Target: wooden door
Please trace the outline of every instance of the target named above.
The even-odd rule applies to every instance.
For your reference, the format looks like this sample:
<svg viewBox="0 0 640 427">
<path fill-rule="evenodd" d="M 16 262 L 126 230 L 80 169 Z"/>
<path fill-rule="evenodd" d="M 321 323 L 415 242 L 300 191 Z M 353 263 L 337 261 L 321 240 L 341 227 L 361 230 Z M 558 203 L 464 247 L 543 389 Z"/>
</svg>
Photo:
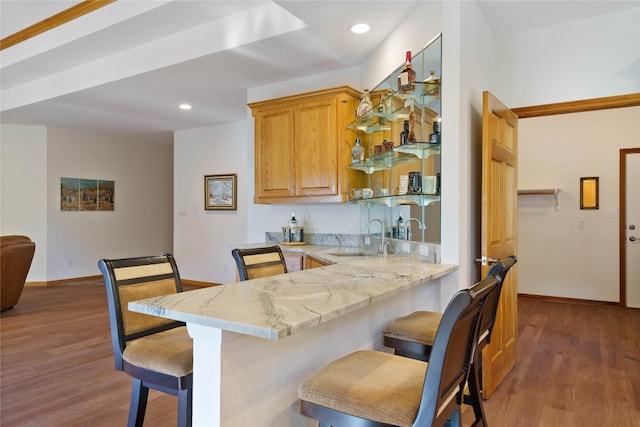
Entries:
<svg viewBox="0 0 640 427">
<path fill-rule="evenodd" d="M 483 260 L 502 259 L 517 252 L 517 116 L 490 93 L 485 91 L 483 95 L 482 181 L 481 236 L 481 255 Z M 517 264 L 510 271 L 502 290 L 495 326 L 492 333 L 491 342 L 483 351 L 482 368 L 482 383 L 483 397 L 487 399 L 516 364 L 517 324 Z M 488 263 L 483 262 L 482 275 L 486 274 Z"/>
<path fill-rule="evenodd" d="M 255 174 L 256 204 L 262 198 L 292 197 L 295 191 L 294 178 L 294 109 L 290 107 L 261 110 L 255 117 Z"/>
<path fill-rule="evenodd" d="M 302 103 L 296 107 L 295 120 L 295 174 L 296 196 L 333 196 L 338 195 L 338 175 L 336 133 L 336 97 L 326 97 Z"/>
</svg>

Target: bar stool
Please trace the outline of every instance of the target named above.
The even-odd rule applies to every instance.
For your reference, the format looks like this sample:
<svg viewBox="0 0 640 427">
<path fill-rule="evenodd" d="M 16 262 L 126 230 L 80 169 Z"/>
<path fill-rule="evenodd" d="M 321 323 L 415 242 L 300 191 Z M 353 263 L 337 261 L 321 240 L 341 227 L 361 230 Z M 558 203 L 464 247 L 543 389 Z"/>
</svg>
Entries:
<svg viewBox="0 0 640 427">
<path fill-rule="evenodd" d="M 428 311 L 417 311 L 394 321 L 384 329 L 383 334 L 384 345 L 394 349 L 394 354 L 414 359 L 428 362 L 433 351 L 434 339 L 444 313 Z M 488 298 L 485 304 L 487 307 L 480 322 L 477 347 L 471 366 L 469 381 L 469 395 L 464 397 L 464 403 L 472 406 L 476 420 L 472 425 L 487 425 L 481 398 L 481 352 L 490 341 L 502 288 L 508 272 L 517 261 L 516 256 L 509 256 L 501 263 L 494 264 L 487 273 L 486 277 L 497 277 L 499 282 L 497 292 Z"/>
<path fill-rule="evenodd" d="M 182 427 L 190 427 L 192 423 L 193 369 L 193 342 L 188 333 L 184 323 L 130 311 L 127 304 L 131 301 L 183 292 L 182 285 L 176 263 L 172 255 L 166 255 L 111 260 L 102 258 L 98 264 L 106 286 L 112 342 L 116 369 L 125 372 L 132 377 L 132 387 L 128 423 L 128 427 L 142 427 L 150 388 L 178 396 L 178 415 L 177 426 Z"/>
<path fill-rule="evenodd" d="M 236 263 L 239 277 L 241 281 L 280 274 L 287 273 L 286 263 L 280 247 L 274 245 L 268 247 L 241 249 L 237 248 L 232 250 L 232 255 Z"/>
<path fill-rule="evenodd" d="M 319 421 L 321 426 L 377 426 L 384 425 L 407 426 L 444 426 L 449 419 L 459 422 L 459 410 L 475 346 L 477 342 L 479 321 L 486 297 L 497 291 L 498 278 L 492 277 L 479 282 L 470 289 L 458 291 L 447 305 L 434 341 L 431 361 L 427 363 L 382 352 L 370 350 L 357 351 L 330 363 L 302 383 L 299 388 L 302 414 Z"/>
</svg>

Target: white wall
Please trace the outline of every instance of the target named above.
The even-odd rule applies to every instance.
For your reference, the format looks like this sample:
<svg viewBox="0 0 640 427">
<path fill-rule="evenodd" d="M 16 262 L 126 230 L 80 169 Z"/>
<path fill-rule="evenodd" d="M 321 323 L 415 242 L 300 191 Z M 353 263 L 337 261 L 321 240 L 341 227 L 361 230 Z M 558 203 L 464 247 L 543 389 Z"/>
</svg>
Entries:
<svg viewBox="0 0 640 427">
<path fill-rule="evenodd" d="M 253 193 L 253 160 L 249 161 L 247 153 L 247 124 L 243 121 L 227 124 L 193 129 L 176 132 L 174 139 L 175 194 L 174 199 L 174 252 L 182 278 L 204 282 L 223 283 L 231 283 L 235 281 L 235 265 L 231 255 L 231 250 L 234 244 L 247 243 L 247 214 L 248 204 L 253 202 L 248 196 Z M 237 173 L 237 211 L 204 211 L 204 176 L 208 175 Z"/>
<path fill-rule="evenodd" d="M 27 279 L 31 283 L 99 275 L 97 263 L 100 258 L 111 258 L 158 254 L 173 249 L 172 228 L 173 181 L 171 147 L 118 139 L 66 129 L 2 125 L 2 234 L 19 233 L 35 237 L 37 248 L 33 266 Z M 61 177 L 115 180 L 115 210 L 111 212 L 60 212 L 59 189 Z M 28 200 L 24 200 L 24 194 L 29 194 Z"/>
<path fill-rule="evenodd" d="M 519 33 L 506 37 L 496 38 L 499 55 L 495 70 L 499 75 L 499 95 L 503 94 L 503 101 L 511 108 L 640 92 L 640 4 L 636 8 L 601 16 Z"/>
<path fill-rule="evenodd" d="M 619 301 L 618 252 L 616 244 L 618 219 L 610 218 L 610 210 L 618 204 L 617 162 L 620 139 L 618 126 L 605 120 L 589 123 L 584 132 L 569 121 L 574 115 L 519 120 L 519 188 L 562 187 L 560 212 L 555 212 L 547 196 L 519 196 L 519 245 L 519 291 L 523 293 L 607 301 Z M 511 37 L 497 38 L 497 95 L 509 106 L 518 107 L 594 98 L 640 92 L 640 6 L 626 11 L 516 34 Z M 579 211 L 576 207 L 579 201 L 578 184 L 580 176 L 601 176 L 602 197 L 600 211 Z M 586 230 L 577 230 L 578 219 L 585 219 Z M 639 146 L 638 136 L 628 142 L 627 147 Z"/>
<path fill-rule="evenodd" d="M 640 147 L 640 106 L 616 109 L 524 119 L 519 121 L 519 155 L 521 159 L 519 170 L 520 189 L 560 188 L 558 212 L 554 209 L 552 196 L 519 196 L 519 289 L 520 293 L 619 302 L 619 248 L 618 243 L 619 211 L 619 148 Z M 599 210 L 580 210 L 579 178 L 599 176 Z M 585 228 L 578 227 L 581 220 Z"/>
<path fill-rule="evenodd" d="M 66 129 L 48 128 L 47 145 L 47 223 L 48 241 L 47 276 L 49 280 L 88 276 L 99 274 L 97 263 L 100 258 L 131 257 L 158 254 L 171 251 L 173 246 L 172 235 L 172 147 L 118 139 Z M 99 179 L 115 181 L 115 210 L 92 212 L 61 212 L 59 206 L 59 177 Z"/>
<path fill-rule="evenodd" d="M 46 204 L 47 172 L 46 127 L 38 126 L 28 126 L 0 125 L 0 235 L 8 235 L 15 234 L 29 236 L 36 244 L 36 249 L 27 280 L 32 281 L 45 281 L 47 277 L 46 269 L 47 251 L 47 208 Z"/>
<path fill-rule="evenodd" d="M 457 198 L 449 211 L 444 211 L 444 206 L 448 205 L 447 200 L 443 200 L 443 218 L 453 216 L 452 209 L 457 209 L 457 223 L 450 224 L 448 229 L 443 229 L 443 235 L 450 234 L 459 240 L 458 259 L 460 266 L 460 286 L 469 286 L 479 278 L 480 267 L 474 260 L 480 256 L 480 220 L 482 121 L 482 92 L 489 89 L 500 98 L 494 87 L 495 40 L 475 2 L 445 3 L 445 34 L 451 35 L 452 43 L 457 43 L 456 49 L 443 41 L 445 52 L 443 75 L 452 76 L 443 81 L 443 91 L 454 91 L 453 95 L 445 97 L 443 101 L 451 99 L 443 114 L 443 121 L 453 120 L 443 126 L 443 141 L 447 141 L 453 150 L 448 158 L 443 155 L 443 175 L 445 170 L 457 171 L 451 178 L 455 180 L 457 192 L 451 194 L 443 189 L 443 195 Z M 445 252 L 456 246 L 443 244 L 443 257 Z M 443 176 L 443 187 L 446 181 Z"/>
</svg>

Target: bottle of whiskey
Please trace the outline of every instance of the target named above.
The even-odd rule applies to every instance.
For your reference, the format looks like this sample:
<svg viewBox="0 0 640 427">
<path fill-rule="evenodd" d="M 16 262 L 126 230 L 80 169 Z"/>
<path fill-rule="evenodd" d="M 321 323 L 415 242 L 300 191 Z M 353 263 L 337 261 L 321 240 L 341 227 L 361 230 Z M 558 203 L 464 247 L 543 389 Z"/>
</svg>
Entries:
<svg viewBox="0 0 640 427">
<path fill-rule="evenodd" d="M 357 105 L 356 112 L 356 117 L 359 119 L 363 118 L 367 116 L 370 110 L 372 110 L 373 106 L 370 96 L 369 89 L 365 88 L 360 100 L 359 104 Z"/>
<path fill-rule="evenodd" d="M 429 143 L 432 144 L 440 144 L 441 142 L 441 135 L 439 130 L 440 120 L 439 118 L 433 121 L 433 131 L 429 136 Z"/>
<path fill-rule="evenodd" d="M 360 140 L 360 138 L 356 138 L 355 146 L 352 148 L 351 152 L 352 160 L 352 164 L 364 161 L 364 149 L 361 145 Z"/>
<path fill-rule="evenodd" d="M 435 70 L 432 69 L 428 78 L 424 80 L 424 95 L 431 96 L 435 97 L 440 95 L 441 78 L 435 75 Z"/>
<path fill-rule="evenodd" d="M 405 66 L 398 77 L 398 91 L 402 93 L 408 93 L 412 92 L 415 88 L 416 74 L 415 70 L 413 70 L 411 62 L 411 51 L 406 51 L 406 57 Z"/>
<path fill-rule="evenodd" d="M 408 143 L 409 134 L 410 132 L 409 120 L 404 120 L 404 124 L 403 131 L 400 132 L 400 145 L 404 145 Z"/>
</svg>

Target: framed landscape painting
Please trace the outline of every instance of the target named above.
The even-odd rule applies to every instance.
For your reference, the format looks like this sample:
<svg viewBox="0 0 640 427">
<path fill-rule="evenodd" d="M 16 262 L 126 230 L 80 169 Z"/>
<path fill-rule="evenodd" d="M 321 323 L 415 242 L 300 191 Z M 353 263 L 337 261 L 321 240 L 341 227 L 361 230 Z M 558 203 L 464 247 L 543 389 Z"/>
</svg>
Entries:
<svg viewBox="0 0 640 427">
<path fill-rule="evenodd" d="M 205 175 L 204 188 L 205 210 L 236 210 L 237 189 L 236 174 L 223 174 L 218 175 Z"/>
</svg>

